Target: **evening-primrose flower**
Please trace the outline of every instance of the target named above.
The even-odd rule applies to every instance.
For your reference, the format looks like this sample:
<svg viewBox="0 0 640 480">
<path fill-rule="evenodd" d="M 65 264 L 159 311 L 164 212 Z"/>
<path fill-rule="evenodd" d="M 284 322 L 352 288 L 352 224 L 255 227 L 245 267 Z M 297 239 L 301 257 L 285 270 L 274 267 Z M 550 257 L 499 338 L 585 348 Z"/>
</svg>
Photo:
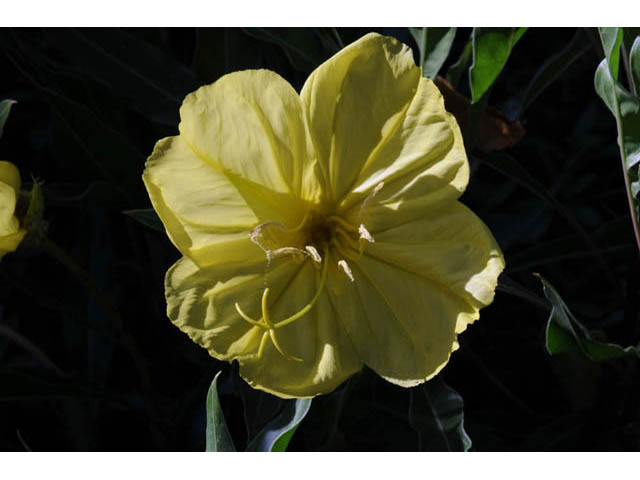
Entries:
<svg viewBox="0 0 640 480">
<path fill-rule="evenodd" d="M 454 118 L 445 111 L 441 94 L 414 63 L 411 49 L 392 38 L 369 34 L 337 53 L 313 72 L 299 94 L 282 78 L 266 69 L 231 73 L 185 97 L 180 113 L 179 135 L 158 141 L 142 175 L 152 202 L 170 237 L 183 256 L 167 273 L 165 284 L 169 319 L 217 359 L 239 362 L 240 373 L 252 386 L 285 398 L 313 396 L 331 391 L 365 364 L 389 381 L 402 386 L 415 386 L 439 373 L 457 346 L 457 335 L 479 317 L 479 309 L 491 303 L 504 259 L 490 231 L 471 211 L 457 201 L 468 183 L 469 170 L 460 130 Z"/>
<path fill-rule="evenodd" d="M 0 161 L 0 260 L 7 253 L 15 251 L 23 239 L 27 232 L 21 225 L 19 220 L 16 215 L 16 208 L 18 201 L 20 192 L 21 180 L 19 172 L 15 165 L 6 161 Z"/>
</svg>

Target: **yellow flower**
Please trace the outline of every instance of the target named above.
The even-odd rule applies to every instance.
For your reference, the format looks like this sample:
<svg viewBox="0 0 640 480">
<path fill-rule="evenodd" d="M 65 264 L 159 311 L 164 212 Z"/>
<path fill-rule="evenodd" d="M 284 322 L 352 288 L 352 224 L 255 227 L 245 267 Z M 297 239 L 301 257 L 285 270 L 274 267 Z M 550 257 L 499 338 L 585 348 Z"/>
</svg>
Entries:
<svg viewBox="0 0 640 480">
<path fill-rule="evenodd" d="M 19 171 L 12 163 L 5 161 L 0 161 L 0 259 L 7 253 L 15 251 L 26 234 L 26 230 L 20 226 L 20 222 L 15 214 L 17 204 L 20 191 L 21 181 Z"/>
<path fill-rule="evenodd" d="M 457 346 L 456 336 L 479 317 L 479 309 L 492 302 L 498 276 L 504 266 L 503 256 L 488 228 L 457 199 L 467 186 L 469 171 L 460 131 L 453 117 L 444 110 L 442 96 L 431 81 L 422 77 L 409 48 L 392 38 L 369 34 L 339 52 L 312 73 L 299 95 L 283 78 L 265 69 L 231 73 L 185 97 L 180 113 L 179 135 L 158 141 L 142 175 L 152 202 L 170 237 L 183 256 L 167 273 L 165 285 L 169 319 L 217 359 L 239 362 L 241 376 L 252 386 L 285 398 L 313 396 L 331 391 L 365 364 L 389 381 L 402 386 L 418 385 L 440 372 Z"/>
</svg>

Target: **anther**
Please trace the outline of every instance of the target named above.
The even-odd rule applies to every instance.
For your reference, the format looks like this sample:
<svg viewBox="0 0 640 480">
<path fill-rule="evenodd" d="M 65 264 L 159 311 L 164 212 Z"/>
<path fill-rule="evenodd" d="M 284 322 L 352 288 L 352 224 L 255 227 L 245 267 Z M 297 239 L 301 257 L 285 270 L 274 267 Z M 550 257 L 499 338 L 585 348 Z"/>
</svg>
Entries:
<svg viewBox="0 0 640 480">
<path fill-rule="evenodd" d="M 371 243 L 372 243 L 376 242 L 370 233 L 362 223 L 358 228 L 358 232 L 360 235 L 359 239 L 361 240 L 365 240 Z"/>
<path fill-rule="evenodd" d="M 322 259 L 316 248 L 313 246 L 309 245 L 305 247 L 305 249 L 316 263 L 321 263 Z"/>
<path fill-rule="evenodd" d="M 338 266 L 341 267 L 344 272 L 353 283 L 354 281 L 354 277 L 352 272 L 349 266 L 346 261 L 346 260 L 343 259 L 338 261 Z"/>
</svg>

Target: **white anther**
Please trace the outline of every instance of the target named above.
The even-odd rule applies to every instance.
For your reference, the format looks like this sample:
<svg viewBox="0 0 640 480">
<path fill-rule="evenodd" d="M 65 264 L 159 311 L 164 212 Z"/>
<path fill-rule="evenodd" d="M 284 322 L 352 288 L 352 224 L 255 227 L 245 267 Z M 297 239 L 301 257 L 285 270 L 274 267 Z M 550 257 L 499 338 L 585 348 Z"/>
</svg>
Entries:
<svg viewBox="0 0 640 480">
<path fill-rule="evenodd" d="M 353 283 L 354 281 L 354 277 L 352 272 L 349 266 L 346 261 L 346 260 L 343 259 L 338 261 L 338 266 L 341 267 L 344 272 L 349 278 Z"/>
<path fill-rule="evenodd" d="M 360 235 L 359 239 L 361 240 L 365 240 L 371 243 L 372 243 L 376 242 L 370 233 L 363 224 L 361 224 L 358 229 L 358 231 Z"/>
<path fill-rule="evenodd" d="M 305 249 L 309 254 L 315 262 L 320 263 L 322 262 L 322 259 L 319 253 L 315 247 L 310 245 L 305 247 Z"/>
</svg>

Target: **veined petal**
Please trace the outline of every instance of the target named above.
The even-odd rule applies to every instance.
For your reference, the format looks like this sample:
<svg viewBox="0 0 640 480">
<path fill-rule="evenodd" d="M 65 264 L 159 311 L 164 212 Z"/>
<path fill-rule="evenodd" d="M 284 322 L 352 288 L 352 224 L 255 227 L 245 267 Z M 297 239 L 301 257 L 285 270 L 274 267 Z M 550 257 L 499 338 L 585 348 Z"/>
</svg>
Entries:
<svg viewBox="0 0 640 480">
<path fill-rule="evenodd" d="M 498 245 L 488 228 L 475 214 L 461 203 L 456 201 L 429 210 L 419 219 L 382 231 L 376 231 L 375 242 L 367 247 L 366 254 L 404 271 L 417 275 L 431 283 L 431 289 L 440 291 L 440 295 L 452 295 L 464 301 L 468 306 L 464 310 L 472 309 L 472 315 L 459 317 L 456 329 L 457 334 L 462 332 L 468 324 L 478 318 L 477 311 L 490 304 L 493 300 L 498 278 L 505 265 L 504 258 Z"/>
<path fill-rule="evenodd" d="M 411 50 L 405 45 L 392 38 L 371 33 L 343 49 L 316 69 L 310 76 L 301 91 L 301 95 L 321 169 L 334 202 L 338 203 L 351 188 L 369 159 L 400 125 L 418 88 L 421 72 L 414 62 Z"/>
<path fill-rule="evenodd" d="M 337 310 L 339 320 L 347 331 L 364 363 L 390 382 L 407 387 L 419 384 L 433 377 L 445 366 L 456 343 L 456 325 L 459 316 L 474 316 L 474 309 L 463 300 L 447 294 L 419 275 L 400 269 L 393 265 L 366 255 L 356 264 L 351 265 L 355 282 L 339 278 L 330 278 L 334 302 L 339 302 L 343 307 Z"/>
<path fill-rule="evenodd" d="M 274 259 L 265 276 L 265 262 L 212 266 L 201 270 L 189 259 L 183 258 L 168 271 L 165 284 L 169 318 L 194 341 L 207 349 L 212 356 L 221 360 L 239 360 L 241 375 L 253 386 L 284 398 L 312 396 L 333 390 L 348 377 L 360 369 L 362 364 L 346 334 L 336 320 L 326 294 L 321 296 L 316 305 L 309 313 L 293 323 L 276 330 L 277 340 L 287 354 L 304 359 L 300 362 L 283 357 L 268 339 L 261 359 L 255 358 L 265 331 L 244 321 L 235 309 L 234 303 L 238 303 L 246 314 L 257 320 L 261 317 L 260 302 L 266 284 L 270 288 L 269 313 L 274 324 L 298 311 L 314 296 L 317 272 L 310 259 L 303 264 L 297 264 L 289 259 Z"/>
<path fill-rule="evenodd" d="M 314 173 L 315 155 L 303 113 L 300 98 L 290 84 L 277 74 L 266 70 L 248 70 L 227 74 L 211 85 L 204 86 L 186 97 L 180 110 L 181 121 L 179 128 L 181 137 L 204 159 L 221 170 L 271 191 L 311 201 L 317 200 L 321 190 Z"/>
<path fill-rule="evenodd" d="M 250 242 L 247 232 L 257 224 L 266 219 L 276 218 L 281 221 L 286 221 L 276 203 L 280 194 L 269 192 L 265 194 L 256 186 L 250 186 L 239 178 L 234 185 L 228 175 L 198 157 L 181 137 L 170 137 L 159 141 L 147 162 L 143 178 L 154 207 L 164 224 L 170 238 L 183 255 L 188 256 L 203 267 L 224 259 L 229 262 L 245 259 L 264 259 L 264 255 L 258 247 Z"/>
<path fill-rule="evenodd" d="M 340 205 L 346 216 L 357 222 L 366 221 L 362 218 L 365 214 L 367 225 L 383 225 L 387 227 L 412 220 L 434 205 L 455 200 L 462 194 L 468 182 L 469 167 L 460 130 L 454 117 L 445 111 L 443 97 L 431 80 L 422 77 L 417 91 L 399 126 L 393 130 L 372 154 L 353 183 L 353 188 Z M 369 201 L 365 212 L 361 204 L 370 196 L 373 189 L 383 183 L 373 202 Z"/>
<path fill-rule="evenodd" d="M 362 368 L 362 362 L 345 330 L 336 318 L 336 311 L 340 306 L 331 304 L 327 292 L 323 291 L 314 307 L 305 315 L 295 322 L 276 330 L 279 344 L 288 355 L 302 359 L 301 362 L 285 358 L 277 351 L 272 342 L 267 342 L 262 360 L 248 358 L 240 359 L 240 374 L 251 386 L 285 398 L 310 397 L 329 392 L 338 387 L 342 382 Z M 319 285 L 319 271 L 313 267 L 311 260 L 307 260 L 287 286 L 272 297 L 274 301 L 270 309 L 273 322 L 281 320 L 301 310 L 315 294 Z"/>
</svg>

